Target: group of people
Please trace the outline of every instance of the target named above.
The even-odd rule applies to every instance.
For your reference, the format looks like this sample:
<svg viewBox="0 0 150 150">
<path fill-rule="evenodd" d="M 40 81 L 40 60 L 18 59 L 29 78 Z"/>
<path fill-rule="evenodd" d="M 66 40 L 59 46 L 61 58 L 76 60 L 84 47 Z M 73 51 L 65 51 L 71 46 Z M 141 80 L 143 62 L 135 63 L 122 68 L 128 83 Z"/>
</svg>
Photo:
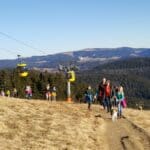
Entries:
<svg viewBox="0 0 150 150">
<path fill-rule="evenodd" d="M 9 89 L 4 90 L 3 88 L 0 92 L 0 96 L 13 97 L 18 97 L 18 92 L 16 88 L 12 88 L 14 89 L 10 91 Z"/>
<path fill-rule="evenodd" d="M 14 87 L 12 90 L 6 89 L 7 90 L 2 89 L 0 92 L 0 96 L 13 97 L 17 98 L 18 96 L 18 92 L 17 88 Z M 27 85 L 25 88 L 25 96 L 28 100 L 29 99 L 32 97 L 32 90 L 30 85 Z"/>
<path fill-rule="evenodd" d="M 56 92 L 56 88 L 54 85 L 53 87 L 49 85 L 51 84 L 47 84 L 46 87 L 45 92 L 45 96 L 46 100 L 51 101 L 56 101 L 56 95 L 57 97 Z M 27 87 L 26 85 L 25 94 L 26 92 L 26 97 L 27 99 L 31 99 L 32 97 L 32 89 L 30 85 L 28 85 Z"/>
<path fill-rule="evenodd" d="M 47 84 L 46 89 L 46 93 L 45 94 L 46 100 L 51 101 L 56 101 L 56 95 L 57 97 L 56 91 L 56 87 L 55 86 L 51 87 L 50 84 Z"/>
<path fill-rule="evenodd" d="M 121 86 L 111 86 L 110 80 L 106 80 L 106 78 L 103 78 L 98 87 L 98 89 L 96 93 L 97 94 L 94 94 L 92 89 L 91 86 L 88 87 L 85 93 L 85 97 L 86 101 L 88 104 L 88 109 L 91 110 L 91 104 L 92 104 L 94 99 L 98 99 L 96 100 L 99 101 L 99 102 L 108 113 L 109 111 L 112 115 L 112 109 L 116 108 L 117 109 L 118 117 L 122 118 L 122 108 L 125 107 L 125 101 L 126 103 L 123 87 Z"/>
<path fill-rule="evenodd" d="M 46 88 L 44 92 L 44 96 L 46 100 L 52 101 L 56 101 L 56 95 L 57 97 L 56 91 L 56 87 L 54 86 L 50 86 L 50 84 L 48 84 L 47 83 Z M 13 90 L 6 89 L 5 91 L 3 88 L 0 92 L 0 96 L 13 97 L 17 98 L 18 96 L 18 92 L 16 88 L 11 89 Z M 31 99 L 33 95 L 32 87 L 30 85 L 26 85 L 24 90 L 25 94 L 25 98 L 27 99 Z"/>
</svg>

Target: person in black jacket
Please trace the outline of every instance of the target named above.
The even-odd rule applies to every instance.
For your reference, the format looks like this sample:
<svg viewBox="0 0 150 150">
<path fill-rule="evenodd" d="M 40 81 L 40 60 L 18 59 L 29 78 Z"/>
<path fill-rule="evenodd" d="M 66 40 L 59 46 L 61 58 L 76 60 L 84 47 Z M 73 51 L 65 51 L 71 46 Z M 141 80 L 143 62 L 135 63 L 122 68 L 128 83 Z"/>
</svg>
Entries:
<svg viewBox="0 0 150 150">
<path fill-rule="evenodd" d="M 106 105 L 105 100 L 105 90 L 106 82 L 106 78 L 103 78 L 98 87 L 98 99 L 100 103 L 103 107 L 105 110 Z"/>
</svg>

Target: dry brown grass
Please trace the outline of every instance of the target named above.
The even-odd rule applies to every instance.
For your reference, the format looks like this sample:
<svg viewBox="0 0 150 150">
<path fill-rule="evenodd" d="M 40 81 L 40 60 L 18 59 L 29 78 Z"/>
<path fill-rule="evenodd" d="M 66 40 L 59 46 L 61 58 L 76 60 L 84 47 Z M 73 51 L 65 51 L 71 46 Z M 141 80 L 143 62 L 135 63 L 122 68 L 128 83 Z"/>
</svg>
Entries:
<svg viewBox="0 0 150 150">
<path fill-rule="evenodd" d="M 45 101 L 33 101 L 12 99 L 4 98 L 0 98 L 0 149 L 5 150 L 18 149 L 27 150 L 31 149 L 36 150 L 42 149 L 47 150 L 70 150 L 87 149 L 85 150 L 107 149 L 107 145 L 105 142 L 104 133 L 105 135 L 105 123 L 103 119 L 99 117 L 95 117 L 92 112 L 87 111 L 86 105 L 71 104 L 63 103 L 52 103 Z M 96 105 L 94 109 L 97 109 Z"/>
<path fill-rule="evenodd" d="M 125 109 L 124 112 L 125 116 L 130 120 L 136 124 L 140 127 L 144 129 L 144 130 L 150 134 L 150 111 L 146 110 L 142 110 L 141 112 L 141 110 L 129 109 Z"/>
<path fill-rule="evenodd" d="M 129 149 L 137 148 L 137 142 L 142 147 L 140 148 L 144 150 L 145 144 L 147 148 L 148 139 L 143 133 L 141 133 L 136 129 L 126 120 L 119 120 L 114 123 L 112 123 L 110 115 L 106 113 L 102 109 L 100 112 L 99 106 L 92 106 L 92 111 L 87 111 L 87 105 L 83 104 L 71 104 L 63 102 L 54 102 L 52 103 L 47 101 L 33 100 L 24 100 L 4 98 L 0 97 L 0 150 L 41 150 L 101 150 L 99 149 L 106 150 L 113 148 L 113 150 L 119 150 L 123 147 L 120 142 L 120 138 L 128 135 L 129 139 L 125 139 L 126 147 L 130 147 Z M 150 111 L 142 111 L 129 109 L 125 109 L 124 113 L 126 117 L 150 133 Z M 141 142 L 142 138 L 143 139 L 147 140 L 145 143 Z M 119 143 L 117 148 L 116 143 Z"/>
</svg>

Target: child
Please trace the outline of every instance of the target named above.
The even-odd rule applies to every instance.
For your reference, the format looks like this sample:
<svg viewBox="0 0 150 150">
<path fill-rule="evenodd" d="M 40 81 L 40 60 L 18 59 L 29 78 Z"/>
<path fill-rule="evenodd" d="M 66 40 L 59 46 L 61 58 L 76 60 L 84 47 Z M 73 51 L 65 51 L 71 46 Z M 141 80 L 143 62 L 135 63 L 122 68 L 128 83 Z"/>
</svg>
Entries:
<svg viewBox="0 0 150 150">
<path fill-rule="evenodd" d="M 91 106 L 93 99 L 93 93 L 91 87 L 90 85 L 85 93 L 85 97 L 86 101 L 88 104 L 88 110 L 91 110 Z"/>
<path fill-rule="evenodd" d="M 32 91 L 31 86 L 27 85 L 29 86 L 26 86 L 25 92 L 26 94 L 26 98 L 29 99 L 32 97 Z"/>
</svg>

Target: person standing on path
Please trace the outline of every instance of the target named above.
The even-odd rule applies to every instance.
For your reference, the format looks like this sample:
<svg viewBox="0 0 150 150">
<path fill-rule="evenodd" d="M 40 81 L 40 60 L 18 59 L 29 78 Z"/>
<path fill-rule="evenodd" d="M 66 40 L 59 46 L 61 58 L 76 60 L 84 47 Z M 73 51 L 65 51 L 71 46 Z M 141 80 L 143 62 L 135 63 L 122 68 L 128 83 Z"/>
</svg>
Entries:
<svg viewBox="0 0 150 150">
<path fill-rule="evenodd" d="M 124 95 L 123 87 L 121 85 L 118 89 L 118 93 L 117 91 L 116 96 L 117 100 L 116 98 L 118 109 L 118 117 L 121 118 L 122 116 L 122 102 L 124 99 L 125 98 Z"/>
<path fill-rule="evenodd" d="M 111 112 L 111 107 L 112 107 L 110 99 L 111 97 L 111 91 L 110 80 L 107 80 L 105 88 L 105 101 L 107 109 L 107 112 Z"/>
<path fill-rule="evenodd" d="M 88 110 L 91 110 L 91 105 L 93 101 L 93 92 L 90 85 L 89 87 L 88 85 L 88 88 L 86 92 L 85 93 L 85 97 L 86 101 L 88 104 Z"/>
<path fill-rule="evenodd" d="M 98 92 L 98 101 L 100 102 L 100 106 L 101 104 L 105 110 L 106 107 L 105 98 L 105 90 L 106 82 L 106 78 L 103 78 L 100 84 L 99 83 Z"/>
<path fill-rule="evenodd" d="M 56 92 L 56 88 L 57 87 L 53 86 L 52 91 L 52 101 L 56 101 L 56 96 L 57 96 Z"/>
</svg>

